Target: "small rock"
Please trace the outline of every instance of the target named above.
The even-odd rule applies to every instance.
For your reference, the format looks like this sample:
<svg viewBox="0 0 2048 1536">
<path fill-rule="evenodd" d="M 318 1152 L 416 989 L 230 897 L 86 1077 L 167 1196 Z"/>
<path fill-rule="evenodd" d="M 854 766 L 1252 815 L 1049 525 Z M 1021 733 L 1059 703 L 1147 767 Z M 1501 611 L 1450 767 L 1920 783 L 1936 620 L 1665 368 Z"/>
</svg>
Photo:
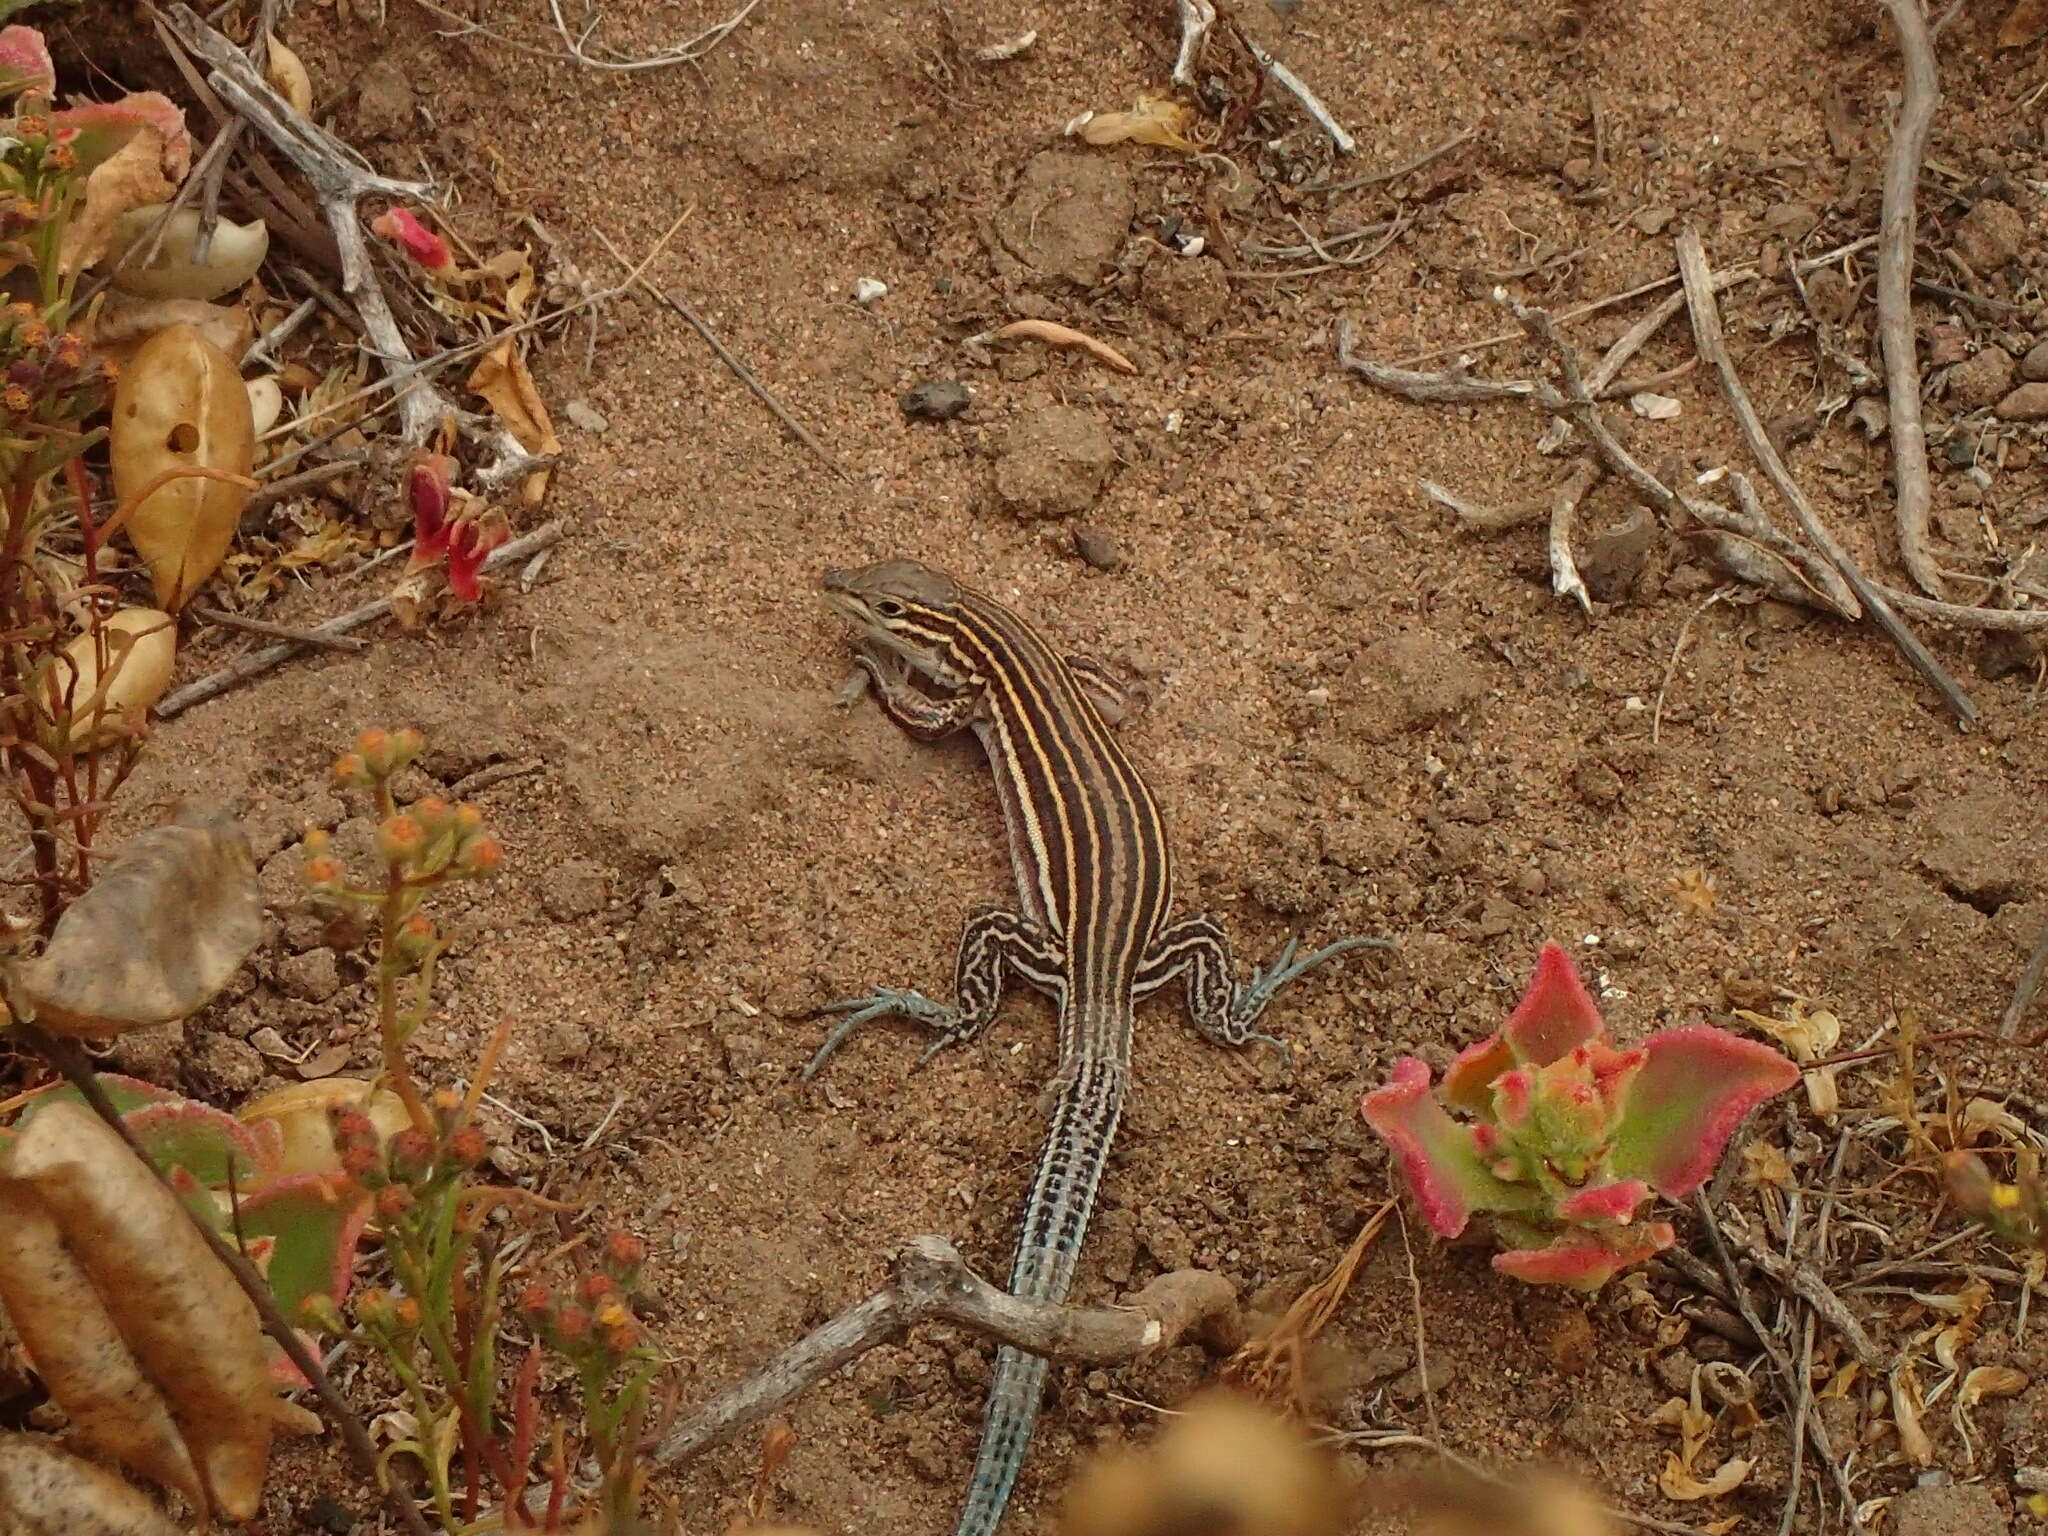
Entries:
<svg viewBox="0 0 2048 1536">
<path fill-rule="evenodd" d="M 558 922 L 568 922 L 591 916 L 602 910 L 608 894 L 606 873 L 602 867 L 589 861 L 575 860 L 561 865 L 549 873 L 541 891 L 541 903 L 548 916 Z"/>
<path fill-rule="evenodd" d="M 581 398 L 568 400 L 563 409 L 564 415 L 571 424 L 579 429 L 596 434 L 603 434 L 609 430 L 610 420 Z"/>
<path fill-rule="evenodd" d="M 1907 1489 L 1897 1496 L 1892 1509 L 1893 1536 L 2007 1536 L 2011 1526 L 1995 1492 L 1985 1484 L 1952 1484 Z M 2005 204 L 1978 204 L 1978 209 Z"/>
<path fill-rule="evenodd" d="M 363 69 L 356 79 L 353 109 L 359 137 L 372 140 L 401 138 L 411 131 L 416 107 L 414 87 L 405 69 L 391 55 L 385 55 Z"/>
<path fill-rule="evenodd" d="M 1394 730 L 1411 729 L 1461 715 L 1478 704 L 1488 691 L 1485 677 L 1455 641 L 1434 630 L 1417 630 L 1380 641 L 1367 648 L 1345 674 L 1343 691 L 1349 705 L 1344 715 L 1354 735 L 1383 736 Z"/>
<path fill-rule="evenodd" d="M 271 1026 L 263 1026 L 250 1033 L 248 1037 L 249 1044 L 267 1059 L 292 1060 L 295 1054 L 278 1030 Z"/>
<path fill-rule="evenodd" d="M 954 379 L 926 381 L 900 396 L 898 403 L 904 414 L 912 418 L 945 421 L 955 419 L 968 409 L 973 397 L 970 388 Z"/>
<path fill-rule="evenodd" d="M 1042 276 L 1059 278 L 1081 287 L 1091 287 L 1103 277 L 1121 248 L 1136 207 L 1136 181 L 1128 166 L 1111 158 L 1049 149 L 1027 163 L 1012 196 L 993 222 L 996 238 L 1009 255 Z"/>
<path fill-rule="evenodd" d="M 1987 345 L 1972 358 L 1949 369 L 1946 376 L 1949 399 L 1965 410 L 1973 410 L 1992 405 L 2008 395 L 2014 387 L 2015 361 L 2003 348 Z"/>
<path fill-rule="evenodd" d="M 851 296 L 855 302 L 864 305 L 871 304 L 886 296 L 889 290 L 886 283 L 871 277 L 862 277 L 855 280 L 851 288 Z"/>
<path fill-rule="evenodd" d="M 1632 216 L 1630 221 L 1643 235 L 1655 237 L 1663 234 L 1677 216 L 1675 209 L 1667 206 L 1656 206 L 1642 209 Z"/>
<path fill-rule="evenodd" d="M 1609 809 L 1619 803 L 1624 793 L 1623 781 L 1613 768 L 1596 756 L 1589 755 L 1580 759 L 1572 774 L 1572 787 L 1584 803 L 1597 809 Z"/>
<path fill-rule="evenodd" d="M 566 1019 L 556 1019 L 544 1028 L 540 1037 L 540 1046 L 543 1059 L 551 1065 L 582 1059 L 589 1049 L 590 1039 L 589 1031 L 579 1024 Z"/>
<path fill-rule="evenodd" d="M 1217 262 L 1205 260 L 1156 260 L 1146 269 L 1143 280 L 1143 300 L 1148 309 L 1186 335 L 1199 336 L 1214 330 L 1228 312 L 1233 297 L 1228 280 Z"/>
<path fill-rule="evenodd" d="M 2001 420 L 2022 422 L 2048 419 L 2048 382 L 2023 383 L 1998 402 L 1994 412 Z"/>
<path fill-rule="evenodd" d="M 1820 215 L 1811 205 L 1795 202 L 1774 205 L 1763 216 L 1763 226 L 1771 235 L 1788 243 L 1795 243 L 1811 233 L 1818 225 Z"/>
<path fill-rule="evenodd" d="M 1090 412 L 1073 406 L 1050 406 L 1025 414 L 1012 423 L 996 473 L 996 495 L 1012 514 L 1027 519 L 1075 516 L 1090 509 L 1102 492 L 1118 455 L 1112 433 Z"/>
<path fill-rule="evenodd" d="M 237 1102 L 254 1089 L 264 1076 L 263 1059 L 253 1047 L 228 1035 L 206 1031 L 189 1040 L 184 1057 L 185 1077 L 195 1096 L 214 1102 Z"/>
<path fill-rule="evenodd" d="M 311 1002 L 323 1002 L 340 990 L 342 981 L 337 960 L 331 949 L 317 948 L 286 957 L 278 963 L 276 974 L 279 986 L 287 995 Z"/>
<path fill-rule="evenodd" d="M 1996 272 L 2019 253 L 2026 239 L 2026 220 L 2018 210 L 2003 202 L 1984 200 L 1977 203 L 1957 224 L 1952 244 L 1955 251 L 1974 272 L 1987 276 Z"/>
<path fill-rule="evenodd" d="M 2023 356 L 2019 364 L 2020 377 L 2029 382 L 2048 382 L 2048 338 L 2034 343 Z"/>
<path fill-rule="evenodd" d="M 1113 535 L 1094 525 L 1078 525 L 1074 531 L 1074 547 L 1077 554 L 1088 564 L 1099 570 L 1112 572 L 1123 568 L 1128 560 L 1120 544 Z"/>
<path fill-rule="evenodd" d="M 2037 636 L 2019 632 L 1990 631 L 1985 634 L 1980 645 L 1977 666 L 1979 674 L 1987 680 L 1996 681 L 2014 675 L 2030 678 L 2038 673 L 2042 658 L 2042 644 Z"/>
<path fill-rule="evenodd" d="M 309 1529 L 330 1536 L 351 1536 L 356 1526 L 356 1516 L 329 1496 L 321 1495 L 312 1500 L 305 1510 L 304 1519 Z"/>
</svg>

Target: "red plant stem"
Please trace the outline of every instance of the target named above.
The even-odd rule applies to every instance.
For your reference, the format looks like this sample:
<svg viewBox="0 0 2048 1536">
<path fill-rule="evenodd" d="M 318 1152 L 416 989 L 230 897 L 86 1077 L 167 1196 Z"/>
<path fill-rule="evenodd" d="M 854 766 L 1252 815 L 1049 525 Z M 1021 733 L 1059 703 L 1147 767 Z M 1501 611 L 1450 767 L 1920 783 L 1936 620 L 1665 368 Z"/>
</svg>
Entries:
<svg viewBox="0 0 2048 1536">
<path fill-rule="evenodd" d="M 508 1511 L 517 1511 L 520 1522 L 526 1524 L 525 1497 L 538 1430 L 537 1384 L 543 1359 L 542 1345 L 537 1339 L 531 1343 L 515 1383 L 513 1398 L 513 1431 L 509 1457 L 510 1475 L 506 1483 Z"/>
<path fill-rule="evenodd" d="M 558 1528 L 561 1510 L 566 1494 L 569 1469 L 564 1447 L 562 1426 L 557 1425 L 552 1436 L 552 1453 L 550 1465 L 550 1492 L 543 1525 L 544 1530 L 553 1531 Z"/>
<path fill-rule="evenodd" d="M 65 472 L 77 503 L 77 514 L 82 537 L 84 581 L 88 586 L 98 583 L 97 554 L 103 538 L 93 519 L 91 508 L 92 502 L 90 484 L 81 459 L 75 455 L 66 461 Z"/>
</svg>

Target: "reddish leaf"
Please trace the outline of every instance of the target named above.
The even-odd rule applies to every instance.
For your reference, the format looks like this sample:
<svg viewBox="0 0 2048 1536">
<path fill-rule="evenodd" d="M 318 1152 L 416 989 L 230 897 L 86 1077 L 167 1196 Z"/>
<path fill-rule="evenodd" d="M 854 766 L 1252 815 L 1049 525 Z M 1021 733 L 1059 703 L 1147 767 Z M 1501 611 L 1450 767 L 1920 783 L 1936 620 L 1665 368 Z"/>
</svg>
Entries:
<svg viewBox="0 0 2048 1536">
<path fill-rule="evenodd" d="M 1630 1221 L 1637 1207 L 1651 1194 L 1648 1186 L 1639 1180 L 1626 1180 L 1585 1188 L 1559 1202 L 1558 1213 L 1563 1220 L 1573 1223 L 1607 1222 L 1621 1224 Z"/>
<path fill-rule="evenodd" d="M 1494 1270 L 1529 1283 L 1559 1285 L 1586 1292 L 1596 1291 L 1618 1272 L 1673 1245 L 1676 1236 L 1668 1223 L 1652 1222 L 1638 1233 L 1623 1235 L 1612 1241 L 1603 1236 L 1566 1236 L 1544 1248 L 1513 1250 L 1495 1255 L 1491 1262 Z"/>
<path fill-rule="evenodd" d="M 1400 1060 L 1386 1086 L 1365 1095 L 1360 1105 L 1365 1119 L 1387 1141 L 1419 1206 L 1432 1227 L 1445 1237 L 1460 1235 L 1474 1210 L 1516 1208 L 1526 1203 L 1521 1192 L 1497 1179 L 1486 1165 L 1471 1129 L 1454 1121 L 1430 1091 L 1430 1070 L 1418 1057 Z"/>
<path fill-rule="evenodd" d="M 1617 1176 L 1643 1178 L 1664 1197 L 1678 1200 L 1690 1194 L 1712 1171 L 1736 1126 L 1753 1107 L 1799 1081 L 1799 1068 L 1775 1048 L 1710 1027 L 1696 1026 L 1659 1033 L 1645 1042 L 1646 1062 L 1626 1094 L 1611 1164 Z"/>
<path fill-rule="evenodd" d="M 1605 1033 L 1604 1022 L 1564 948 L 1553 942 L 1544 944 L 1533 977 L 1503 1032 L 1507 1044 L 1518 1063 L 1543 1067 L 1557 1061 Z"/>
</svg>

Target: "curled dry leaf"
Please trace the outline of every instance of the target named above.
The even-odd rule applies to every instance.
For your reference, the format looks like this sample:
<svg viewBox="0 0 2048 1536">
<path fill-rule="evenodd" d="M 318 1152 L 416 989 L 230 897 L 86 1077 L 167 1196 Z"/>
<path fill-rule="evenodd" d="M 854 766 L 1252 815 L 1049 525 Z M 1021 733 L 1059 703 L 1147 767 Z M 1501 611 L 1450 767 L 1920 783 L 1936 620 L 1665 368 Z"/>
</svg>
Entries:
<svg viewBox="0 0 2048 1536">
<path fill-rule="evenodd" d="M 1745 1458 L 1730 1458 L 1706 1479 L 1697 1478 L 1685 1468 L 1677 1454 L 1667 1454 L 1667 1461 L 1658 1478 L 1659 1490 L 1668 1498 L 1682 1503 L 1724 1497 L 1745 1481 L 1753 1468 L 1754 1460 Z"/>
<path fill-rule="evenodd" d="M 1746 1009 L 1735 1009 L 1736 1016 L 1777 1040 L 1802 1067 L 1828 1055 L 1839 1045 L 1842 1022 L 1829 1010 L 1809 1008 L 1804 1002 L 1794 1002 L 1789 1019 L 1781 1020 Z M 1805 1071 L 1802 1078 L 1811 1108 L 1823 1118 L 1832 1119 L 1839 1111 L 1838 1066 Z"/>
<path fill-rule="evenodd" d="M 69 276 L 99 263 L 115 239 L 121 219 L 133 209 L 166 201 L 175 190 L 176 182 L 164 172 L 176 150 L 157 127 L 142 126 L 110 157 L 93 168 L 87 176 L 84 202 L 66 222 L 59 249 L 59 270 Z"/>
<path fill-rule="evenodd" d="M 231 1520 L 250 1520 L 258 1512 L 273 1425 L 264 1338 L 254 1306 L 208 1247 L 174 1195 L 95 1114 L 77 1103 L 47 1104 L 15 1138 L 0 1175 L 30 1187 L 49 1213 L 140 1371 L 156 1386 L 184 1440 L 210 1509 Z"/>
<path fill-rule="evenodd" d="M 167 613 L 150 609 L 127 609 L 105 616 L 94 630 L 76 637 L 44 672 L 37 700 L 46 739 L 62 734 L 71 750 L 95 752 L 141 732 L 149 710 L 167 689 L 173 672 L 176 647 L 175 621 Z"/>
<path fill-rule="evenodd" d="M 120 218 L 105 262 L 113 288 L 142 298 L 209 301 L 238 290 L 256 275 L 268 253 L 268 228 L 261 219 L 240 225 L 224 218 L 217 220 L 213 238 L 203 261 L 195 254 L 203 215 L 195 208 L 180 209 L 165 221 L 154 252 L 145 263 L 142 258 L 164 213 L 163 204 L 134 208 Z"/>
<path fill-rule="evenodd" d="M 70 1453 L 42 1435 L 0 1433 L 0 1528 L 10 1536 L 181 1536 L 177 1526 L 145 1496 L 113 1474 Z"/>
<path fill-rule="evenodd" d="M 191 325 L 225 355 L 239 359 L 255 338 L 255 327 L 248 309 L 239 305 L 229 307 L 195 300 L 139 300 L 110 294 L 91 326 L 91 339 L 95 349 L 116 359 L 124 369 L 132 365 L 133 354 L 155 333 L 177 325 Z"/>
<path fill-rule="evenodd" d="M 1017 58 L 1032 47 L 1037 42 L 1038 32 L 1032 29 L 1012 37 L 989 44 L 977 50 L 976 58 L 983 62 L 1003 62 Z"/>
<path fill-rule="evenodd" d="M 1200 146 L 1187 138 L 1184 131 L 1192 116 L 1191 109 L 1165 95 L 1141 95 L 1131 110 L 1090 114 L 1078 121 L 1073 131 L 1088 144 L 1102 146 L 1129 141 L 1195 154 L 1200 152 Z"/>
<path fill-rule="evenodd" d="M 1119 371 L 1134 374 L 1138 372 L 1136 365 L 1114 347 L 1078 330 L 1053 322 L 1041 320 L 1019 320 L 972 338 L 969 345 L 984 345 L 993 341 L 1036 340 L 1058 348 L 1079 348 Z"/>
<path fill-rule="evenodd" d="M 513 340 L 508 339 L 482 358 L 468 380 L 468 389 L 486 400 L 526 453 L 537 455 L 557 455 L 562 449 L 545 406 Z M 522 483 L 521 497 L 528 506 L 538 505 L 545 495 L 550 472 L 543 468 L 528 475 Z"/>
<path fill-rule="evenodd" d="M 250 403 L 253 432 L 259 439 L 273 426 L 281 415 L 284 401 L 281 383 L 276 376 L 265 376 L 247 380 L 245 385 Z"/>
<path fill-rule="evenodd" d="M 298 55 L 273 34 L 266 37 L 265 76 L 269 82 L 301 116 L 311 116 L 313 93 L 308 70 Z"/>
<path fill-rule="evenodd" d="M 1913 1366 L 1908 1362 L 1902 1362 L 1892 1371 L 1890 1379 L 1890 1399 L 1901 1455 L 1911 1466 L 1924 1468 L 1933 1464 L 1935 1457 L 1933 1445 L 1922 1424 L 1924 1401 Z"/>
<path fill-rule="evenodd" d="M 231 817 L 187 810 L 175 822 L 132 838 L 92 886 L 61 917 L 47 949 L 18 973 L 18 988 L 42 1026 L 68 1036 L 104 1036 L 187 1018 L 213 998 L 259 943 L 263 933 L 261 893 L 248 840 Z"/>
<path fill-rule="evenodd" d="M 338 1172 L 341 1161 L 333 1140 L 329 1111 L 333 1107 L 361 1108 L 382 1138 L 393 1135 L 410 1127 L 410 1116 L 396 1095 L 356 1078 L 333 1077 L 281 1087 L 244 1106 L 238 1117 L 246 1126 L 274 1122 L 282 1139 L 277 1171 L 284 1176 Z"/>
<path fill-rule="evenodd" d="M 1968 1408 L 1986 1400 L 2016 1396 L 2025 1391 L 2031 1380 L 2024 1372 L 2008 1366 L 1984 1365 L 1970 1369 L 1959 1391 L 1959 1407 Z"/>
<path fill-rule="evenodd" d="M 168 472 L 196 469 L 247 477 L 254 461 L 254 428 L 249 396 L 234 362 L 194 327 L 177 324 L 145 342 L 117 383 L 109 444 L 114 487 L 124 508 Z M 129 541 L 150 568 L 159 605 L 174 612 L 214 574 L 234 537 L 248 490 L 229 481 L 188 474 L 161 484 L 134 505 L 125 526 Z"/>
<path fill-rule="evenodd" d="M 1682 406 L 1678 399 L 1648 391 L 1643 391 L 1630 396 L 1628 402 L 1632 411 L 1642 418 L 1655 421 L 1675 419 L 1681 414 Z"/>
</svg>

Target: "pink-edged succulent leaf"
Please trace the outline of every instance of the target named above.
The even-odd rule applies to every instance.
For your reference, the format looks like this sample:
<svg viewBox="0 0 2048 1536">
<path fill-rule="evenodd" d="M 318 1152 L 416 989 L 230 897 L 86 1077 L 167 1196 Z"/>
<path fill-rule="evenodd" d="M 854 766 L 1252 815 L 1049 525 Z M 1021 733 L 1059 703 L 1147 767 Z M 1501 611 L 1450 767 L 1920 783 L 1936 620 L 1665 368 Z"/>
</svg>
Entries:
<svg viewBox="0 0 2048 1536">
<path fill-rule="evenodd" d="M 245 1198 L 238 1207 L 238 1227 L 247 1239 L 270 1239 L 274 1244 L 266 1269 L 266 1277 L 284 1315 L 296 1319 L 307 1299 L 322 1295 L 338 1305 L 346 1295 L 358 1244 L 370 1214 L 369 1196 L 344 1174 L 302 1174 L 278 1179 Z"/>
<path fill-rule="evenodd" d="M 50 125 L 58 143 L 69 145 L 76 157 L 77 174 L 86 174 L 121 150 L 143 129 L 153 129 L 163 138 L 165 171 L 174 182 L 181 179 L 190 165 L 191 143 L 181 109 L 165 95 L 153 91 L 132 94 L 116 102 L 88 104 L 53 113 Z"/>
<path fill-rule="evenodd" d="M 501 513 L 486 512 L 479 515 L 461 517 L 451 527 L 446 551 L 448 589 L 459 601 L 474 604 L 482 598 L 480 575 L 483 562 L 490 552 L 509 540 L 511 532 Z"/>
<path fill-rule="evenodd" d="M 48 98 L 56 91 L 54 66 L 43 36 L 36 28 L 17 24 L 0 28 L 0 98 L 10 99 L 27 92 Z"/>
<path fill-rule="evenodd" d="M 431 274 L 442 276 L 454 273 L 454 261 L 444 238 L 428 229 L 410 210 L 394 206 L 375 218 L 370 225 L 373 232 L 398 244 L 416 264 Z"/>
<path fill-rule="evenodd" d="M 1500 1033 L 1495 1034 L 1462 1050 L 1446 1070 L 1440 1094 L 1447 1103 L 1480 1115 L 1491 1114 L 1494 1108 L 1493 1086 L 1501 1074 L 1516 1066 L 1515 1057 Z"/>
<path fill-rule="evenodd" d="M 1647 1060 L 1646 1052 L 1640 1047 L 1625 1051 L 1617 1051 L 1602 1039 L 1592 1041 L 1578 1050 L 1588 1065 L 1590 1077 L 1603 1103 L 1613 1112 L 1617 1112 L 1630 1085 Z"/>
<path fill-rule="evenodd" d="M 267 1172 L 261 1145 L 249 1129 L 231 1116 L 199 1101 L 185 1100 L 145 1105 L 127 1113 L 122 1119 L 157 1169 L 184 1168 L 204 1187 L 227 1190 L 231 1183 L 244 1189 L 252 1186 Z"/>
<path fill-rule="evenodd" d="M 1631 1220 L 1637 1208 L 1652 1192 L 1641 1180 L 1624 1180 L 1589 1187 L 1576 1192 L 1558 1203 L 1557 1214 L 1561 1220 L 1575 1225 L 1599 1223 L 1623 1224 Z"/>
<path fill-rule="evenodd" d="M 1528 1124 L 1534 1109 L 1534 1076 L 1528 1069 L 1516 1068 L 1499 1074 L 1492 1083 L 1492 1113 L 1494 1121 L 1503 1130 L 1511 1134 L 1524 1129 Z"/>
<path fill-rule="evenodd" d="M 146 1105 L 174 1102 L 179 1096 L 171 1091 L 139 1079 L 120 1074 L 100 1073 L 96 1075 L 97 1083 L 118 1112 L 124 1115 Z M 52 1103 L 65 1102 L 88 1108 L 83 1094 L 73 1086 L 68 1084 L 45 1093 L 39 1093 L 25 1105 L 13 1125 L 17 1129 L 25 1125 L 44 1107 Z"/>
<path fill-rule="evenodd" d="M 449 540 L 453 477 L 456 466 L 453 459 L 443 454 L 423 453 L 416 457 L 408 471 L 407 494 L 415 530 L 414 547 L 410 562 L 415 568 L 429 565 L 446 555 Z"/>
<path fill-rule="evenodd" d="M 223 1201 L 199 1181 L 189 1169 L 174 1165 L 162 1170 L 165 1183 L 181 1204 L 204 1224 L 225 1236 L 231 1230 Z"/>
<path fill-rule="evenodd" d="M 1541 1067 L 1550 1065 L 1605 1033 L 1605 1024 L 1566 950 L 1554 942 L 1544 944 L 1531 980 L 1502 1033 L 1517 1062 Z"/>
<path fill-rule="evenodd" d="M 1698 1187 L 1713 1170 L 1736 1126 L 1755 1105 L 1797 1083 L 1801 1071 L 1790 1059 L 1766 1044 L 1708 1026 L 1695 1026 L 1658 1033 L 1644 1043 L 1645 1061 L 1624 1096 L 1610 1165 L 1616 1176 L 1642 1178 L 1667 1199 L 1682 1199 Z"/>
<path fill-rule="evenodd" d="M 1454 1120 L 1430 1091 L 1430 1069 L 1420 1058 L 1408 1057 L 1398 1062 L 1387 1085 L 1364 1096 L 1360 1106 L 1367 1123 L 1387 1142 L 1413 1195 L 1430 1225 L 1445 1238 L 1459 1236 L 1475 1210 L 1518 1208 L 1526 1202 L 1520 1193 L 1493 1176 L 1471 1128 Z"/>
<path fill-rule="evenodd" d="M 1585 1292 L 1597 1291 L 1618 1272 L 1672 1246 L 1676 1235 L 1668 1223 L 1654 1222 L 1625 1233 L 1563 1236 L 1545 1247 L 1513 1250 L 1494 1255 L 1491 1264 L 1496 1271 L 1532 1284 L 1557 1285 Z"/>
</svg>

